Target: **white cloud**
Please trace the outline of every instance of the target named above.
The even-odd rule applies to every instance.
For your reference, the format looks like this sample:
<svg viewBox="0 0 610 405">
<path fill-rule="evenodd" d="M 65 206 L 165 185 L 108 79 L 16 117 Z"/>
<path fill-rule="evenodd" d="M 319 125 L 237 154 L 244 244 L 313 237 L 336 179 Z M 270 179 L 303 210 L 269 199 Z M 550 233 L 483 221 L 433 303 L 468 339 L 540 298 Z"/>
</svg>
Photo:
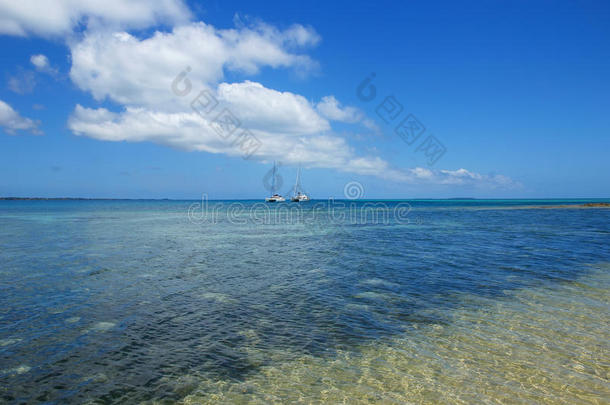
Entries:
<svg viewBox="0 0 610 405">
<path fill-rule="evenodd" d="M 32 55 L 30 58 L 31 63 L 39 70 L 43 70 L 49 68 L 49 63 L 48 58 L 44 55 L 40 54 L 36 54 L 38 55 Z"/>
<path fill-rule="evenodd" d="M 37 84 L 37 76 L 35 70 L 25 69 L 22 67 L 18 67 L 16 73 L 8 77 L 8 80 L 7 84 L 9 89 L 14 92 L 23 95 L 33 92 Z M 58 71 L 50 65 L 48 58 L 44 55 L 39 54 L 30 56 L 30 61 L 34 67 L 38 72 L 43 72 L 49 74 L 54 77 L 57 77 Z"/>
<path fill-rule="evenodd" d="M 380 134 L 381 133 L 381 129 L 379 127 L 373 120 L 368 118 L 364 118 L 362 121 L 362 125 L 363 125 L 367 128 L 372 131 L 376 134 Z"/>
<path fill-rule="evenodd" d="M 228 105 L 230 110 L 236 114 L 245 126 L 252 129 L 278 133 L 284 133 L 297 136 L 304 135 L 318 134 L 331 129 L 328 121 L 318 115 L 307 100 L 302 96 L 289 92 L 282 92 L 266 88 L 259 83 L 248 81 L 241 83 L 222 83 L 218 86 L 217 95 L 220 102 Z"/>
<path fill-rule="evenodd" d="M 204 151 L 238 156 L 242 153 L 238 146 L 215 133 L 212 122 L 225 107 L 240 120 L 241 128 L 248 129 L 262 142 L 254 157 L 260 160 L 279 159 L 287 163 L 298 163 L 318 167 L 341 167 L 352 155 L 346 142 L 342 138 L 323 134 L 331 129 L 328 121 L 318 115 L 311 104 L 304 97 L 288 92 L 281 92 L 266 88 L 258 83 L 246 81 L 241 83 L 221 83 L 214 95 L 219 105 L 211 114 L 199 113 L 191 109 L 172 112 L 140 106 L 127 108 L 122 112 L 116 113 L 103 109 L 91 109 L 77 106 L 68 123 L 70 129 L 78 134 L 111 141 L 151 141 L 182 149 Z M 189 102 L 198 94 L 193 91 L 193 97 L 189 97 Z"/>
<path fill-rule="evenodd" d="M 322 97 L 320 102 L 316 106 L 317 110 L 324 116 L 331 120 L 352 123 L 358 122 L 363 119 L 363 115 L 357 108 L 348 106 L 341 106 L 338 100 L 333 95 Z"/>
<path fill-rule="evenodd" d="M 12 91 L 19 94 L 25 94 L 30 93 L 33 91 L 37 84 L 35 72 L 30 70 L 26 70 L 22 68 L 18 68 L 17 73 L 13 75 L 8 78 L 8 88 Z"/>
<path fill-rule="evenodd" d="M 281 92 L 266 88 L 259 83 L 247 81 L 240 83 L 221 83 L 214 94 L 219 106 L 209 114 L 188 110 L 177 112 L 170 112 L 142 107 L 127 107 L 124 111 L 117 113 L 102 108 L 92 109 L 78 105 L 69 120 L 68 126 L 74 133 L 108 141 L 150 141 L 185 150 L 225 154 L 231 156 L 240 156 L 243 152 L 238 144 L 232 141 L 236 138 L 224 139 L 215 131 L 213 122 L 218 113 L 226 108 L 238 118 L 242 128 L 251 131 L 261 144 L 252 157 L 262 161 L 280 160 L 286 164 L 300 164 L 307 167 L 331 168 L 358 174 L 388 177 L 389 170 L 386 162 L 377 157 L 358 157 L 343 138 L 332 134 L 330 124 L 316 112 L 312 104 L 303 97 L 289 92 Z"/>
<path fill-rule="evenodd" d="M 360 123 L 374 133 L 378 135 L 381 131 L 375 122 L 367 117 L 360 109 L 350 106 L 344 106 L 332 95 L 323 97 L 317 104 L 316 109 L 321 115 L 330 120 L 348 123 L 352 124 L 356 123 Z"/>
<path fill-rule="evenodd" d="M 326 168 L 362 175 L 370 175 L 394 181 L 414 183 L 469 184 L 476 181 L 476 173 L 469 176 L 461 172 L 430 171 L 422 168 L 402 170 L 391 168 L 388 162 L 377 156 L 359 156 L 344 138 L 333 132 L 329 120 L 361 124 L 376 131 L 378 127 L 357 108 L 342 105 L 334 96 L 327 96 L 316 104 L 295 93 L 274 90 L 252 81 L 222 83 L 226 70 L 254 74 L 264 67 L 295 67 L 314 64 L 309 57 L 295 53 L 299 47 L 317 43 L 319 39 L 313 30 L 298 26 L 281 31 L 261 23 L 248 27 L 238 22 L 236 29 L 220 30 L 201 22 L 176 27 L 169 33 L 156 32 L 148 38 L 141 39 L 127 33 L 87 32 L 81 42 L 72 44 L 72 61 L 71 78 L 82 89 L 91 92 L 97 100 L 109 98 L 125 106 L 121 112 L 77 106 L 67 124 L 74 133 L 102 140 L 135 142 L 149 141 L 180 149 L 239 156 L 243 153 L 238 143 L 222 138 L 215 132 L 212 121 L 225 107 L 261 142 L 251 158 L 261 161 L 280 160 L 284 163 L 307 167 Z M 210 115 L 196 113 L 190 105 L 200 90 L 207 90 L 218 102 L 218 108 Z M 178 96 L 171 91 L 172 82 L 187 66 L 191 69 L 186 76 L 191 86 L 189 96 Z M 481 176 L 480 182 L 489 180 Z"/>
<path fill-rule="evenodd" d="M 288 68 L 301 72 L 317 69 L 317 63 L 301 50 L 319 44 L 320 36 L 311 28 L 296 24 L 283 30 L 261 22 L 246 25 L 237 17 L 234 29 L 218 29 L 202 22 L 190 22 L 191 14 L 181 0 L 93 0 L 85 2 L 78 0 L 57 0 L 49 2 L 0 0 L 0 34 L 54 36 L 64 36 L 71 51 L 70 79 L 81 89 L 91 93 L 96 100 L 109 99 L 121 105 L 121 111 L 114 112 L 104 108 L 88 108 L 77 104 L 67 125 L 76 134 L 108 141 L 153 142 L 180 149 L 238 156 L 243 153 L 239 146 L 220 137 L 214 127 L 213 116 L 201 115 L 192 110 L 190 103 L 200 90 L 209 90 L 220 103 L 218 111 L 227 107 L 261 143 L 252 158 L 261 161 L 280 160 L 287 164 L 300 164 L 306 167 L 328 168 L 356 174 L 376 176 L 398 182 L 456 184 L 511 184 L 510 179 L 500 176 L 485 176 L 462 169 L 453 171 L 418 168 L 401 170 L 390 167 L 387 161 L 377 156 L 360 156 L 344 138 L 333 132 L 330 121 L 360 124 L 377 132 L 379 128 L 357 108 L 343 105 L 333 96 L 327 96 L 316 104 L 295 93 L 271 89 L 252 81 L 224 83 L 226 72 L 253 76 L 264 68 Z M 21 117 L 4 102 L 0 110 L 3 125 L 9 133 L 19 130 L 37 131 L 37 122 Z M 172 81 L 188 66 L 187 80 L 192 90 L 186 97 L 171 92 Z M 168 32 L 157 31 L 147 37 L 138 37 L 128 30 L 159 26 L 166 23 L 173 28 Z M 31 61 L 37 70 L 49 73 L 54 71 L 45 55 L 33 55 Z M 15 83 L 14 89 L 23 89 Z"/>
<path fill-rule="evenodd" d="M 409 170 L 408 173 L 414 181 L 421 181 L 449 185 L 474 185 L 495 188 L 520 188 L 522 185 L 503 175 L 484 175 L 461 168 L 457 170 L 434 170 L 418 167 Z"/>
<path fill-rule="evenodd" d="M 290 94 L 286 95 L 263 87 L 257 83 L 246 83 L 226 85 L 258 89 L 266 94 L 265 98 L 252 98 L 241 124 L 248 123 L 247 127 L 262 143 L 253 156 L 254 159 L 265 161 L 280 160 L 287 165 L 302 165 L 306 167 L 327 168 L 360 175 L 369 175 L 397 182 L 423 184 L 470 185 L 494 188 L 514 188 L 520 186 L 505 176 L 487 176 L 461 169 L 453 171 L 447 170 L 434 170 L 420 167 L 404 170 L 393 168 L 382 158 L 374 156 L 357 156 L 344 139 L 333 134 L 321 135 L 318 130 L 297 117 L 310 113 L 302 102 L 298 100 L 293 108 L 288 108 L 282 112 L 296 120 L 283 119 L 281 114 L 266 114 L 265 109 L 285 97 L 300 97 Z M 211 114 L 209 118 L 194 112 L 167 113 L 129 107 L 121 113 L 110 112 L 106 109 L 88 109 L 78 104 L 67 125 L 74 133 L 108 141 L 123 141 L 134 142 L 149 141 L 184 150 L 225 154 L 229 156 L 239 156 L 244 152 L 231 141 L 236 138 L 223 139 L 214 131 L 212 122 L 215 114 Z M 219 94 L 219 101 L 232 111 L 237 110 L 230 98 L 224 98 Z M 255 111 L 261 111 L 261 119 L 257 121 Z M 241 101 L 240 96 L 232 95 L 237 100 Z"/>
<path fill-rule="evenodd" d="M 23 117 L 4 101 L 0 100 L 0 125 L 4 130 L 6 132 L 11 135 L 15 135 L 20 130 L 25 130 L 37 135 L 43 134 L 38 128 L 39 123 L 31 119 Z"/>
<path fill-rule="evenodd" d="M 41 54 L 37 54 L 30 57 L 30 62 L 33 64 L 37 71 L 47 73 L 53 76 L 57 75 L 58 72 L 56 68 L 52 67 L 48 59 L 45 55 Z"/>
<path fill-rule="evenodd" d="M 95 31 L 86 33 L 85 38 L 71 47 L 73 63 L 69 77 L 82 89 L 91 92 L 96 99 L 100 100 L 106 97 L 123 104 L 156 106 L 173 104 L 181 102 L 169 89 L 174 78 L 187 67 L 192 68 L 188 78 L 196 90 L 216 85 L 224 76 L 225 70 L 254 74 L 263 66 L 277 67 L 310 68 L 316 64 L 307 56 L 293 52 L 294 47 L 311 44 L 317 34 L 300 26 L 294 26 L 285 31 L 273 30 L 265 25 L 224 30 L 219 30 L 202 22 L 176 27 L 169 33 L 156 32 L 150 38 L 140 39 L 125 32 L 113 33 Z"/>
<path fill-rule="evenodd" d="M 31 34 L 48 37 L 69 35 L 79 24 L 85 24 L 89 26 L 102 26 L 113 29 L 144 28 L 162 23 L 172 24 L 186 22 L 192 15 L 181 0 L 132 0 L 128 1 L 118 0 L 19 0 L 0 0 L 0 34 L 26 36 Z"/>
<path fill-rule="evenodd" d="M 149 141 L 184 150 L 225 154 L 229 156 L 239 156 L 243 153 L 239 146 L 221 137 L 214 131 L 212 121 L 194 112 L 186 113 L 176 113 L 154 112 L 146 109 L 129 107 L 121 113 L 115 113 L 103 108 L 91 109 L 77 105 L 68 123 L 69 128 L 76 134 L 107 141 L 121 141 L 134 142 Z M 288 132 L 270 132 L 266 122 L 252 122 L 253 127 L 248 128 L 261 142 L 261 146 L 252 157 L 261 161 L 281 160 L 285 164 L 309 167 L 328 168 L 361 175 L 372 175 L 399 181 L 406 180 L 406 176 L 400 172 L 388 168 L 388 163 L 377 157 L 357 157 L 344 139 L 336 136 L 319 134 L 311 131 L 310 126 L 302 127 L 296 124 Z M 287 122 L 276 122 L 270 127 L 285 128 Z"/>
</svg>

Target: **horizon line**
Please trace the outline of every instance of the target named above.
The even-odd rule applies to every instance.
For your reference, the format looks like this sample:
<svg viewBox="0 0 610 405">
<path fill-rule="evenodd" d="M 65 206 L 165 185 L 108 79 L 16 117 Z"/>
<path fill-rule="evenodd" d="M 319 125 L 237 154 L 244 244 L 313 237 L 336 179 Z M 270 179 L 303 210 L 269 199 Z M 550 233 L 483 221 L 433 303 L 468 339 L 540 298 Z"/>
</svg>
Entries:
<svg viewBox="0 0 610 405">
<path fill-rule="evenodd" d="M 425 201 L 429 200 L 446 201 L 462 201 L 467 200 L 471 201 L 492 200 L 561 200 L 565 201 L 572 200 L 610 200 L 610 197 L 534 197 L 528 198 L 524 197 L 502 198 L 486 198 L 464 197 L 428 198 L 359 198 L 355 199 L 327 197 L 328 198 L 314 198 L 309 201 L 324 201 L 328 200 L 347 201 Z M 5 197 L 0 197 L 0 201 L 47 201 L 51 200 L 60 201 L 198 201 L 204 198 L 134 198 L 81 197 L 25 197 L 7 196 Z M 264 198 L 208 198 L 207 201 L 264 201 Z"/>
</svg>

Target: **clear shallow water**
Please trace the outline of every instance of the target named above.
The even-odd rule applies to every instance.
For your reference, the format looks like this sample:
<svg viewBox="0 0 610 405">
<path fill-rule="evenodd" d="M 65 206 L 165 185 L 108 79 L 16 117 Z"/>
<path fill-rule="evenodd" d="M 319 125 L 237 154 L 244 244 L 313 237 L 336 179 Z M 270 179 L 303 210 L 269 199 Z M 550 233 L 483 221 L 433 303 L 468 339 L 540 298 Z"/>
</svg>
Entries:
<svg viewBox="0 0 610 405">
<path fill-rule="evenodd" d="M 411 211 L 395 216 L 397 202 L 386 202 L 387 220 L 375 220 L 361 213 L 367 209 L 364 202 L 351 202 L 314 212 L 316 204 L 303 205 L 299 215 L 252 216 L 254 202 L 243 201 L 240 210 L 226 202 L 209 202 L 203 212 L 194 202 L 166 201 L 0 201 L 0 401 L 66 403 L 183 402 L 188 403 L 243 402 L 410 402 L 449 403 L 498 402 L 601 403 L 610 397 L 610 318 L 610 209 L 506 209 L 526 205 L 559 204 L 563 201 L 410 201 Z M 286 208 L 271 206 L 272 214 Z"/>
</svg>

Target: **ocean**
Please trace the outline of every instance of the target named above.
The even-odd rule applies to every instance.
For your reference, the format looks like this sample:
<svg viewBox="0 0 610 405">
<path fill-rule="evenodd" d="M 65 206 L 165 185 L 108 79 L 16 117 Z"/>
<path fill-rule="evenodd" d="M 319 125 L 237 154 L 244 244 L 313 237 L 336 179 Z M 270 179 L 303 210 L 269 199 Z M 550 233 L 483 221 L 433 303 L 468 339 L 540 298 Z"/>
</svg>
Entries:
<svg viewBox="0 0 610 405">
<path fill-rule="evenodd" d="M 606 403 L 610 395 L 610 209 L 564 207 L 584 200 L 490 200 L 318 201 L 270 204 L 253 201 L 54 200 L 50 201 L 0 201 L 0 403 L 187 403 L 467 403 Z"/>
</svg>

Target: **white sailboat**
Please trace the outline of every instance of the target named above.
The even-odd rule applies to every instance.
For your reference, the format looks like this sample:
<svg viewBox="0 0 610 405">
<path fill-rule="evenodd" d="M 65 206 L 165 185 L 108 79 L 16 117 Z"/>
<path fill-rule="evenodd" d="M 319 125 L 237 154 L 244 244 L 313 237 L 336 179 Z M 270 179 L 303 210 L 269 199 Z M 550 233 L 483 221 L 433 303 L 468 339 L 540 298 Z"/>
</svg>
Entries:
<svg viewBox="0 0 610 405">
<path fill-rule="evenodd" d="M 290 200 L 293 202 L 304 202 L 309 201 L 309 197 L 304 193 L 302 192 L 300 182 L 300 166 L 297 171 L 297 175 L 295 184 L 294 189 L 294 193 Z"/>
<path fill-rule="evenodd" d="M 275 161 L 274 164 L 272 174 L 272 179 L 271 188 L 272 196 L 266 198 L 265 201 L 268 202 L 284 202 L 285 200 L 286 199 L 276 192 L 276 179 L 277 169 Z"/>
</svg>

